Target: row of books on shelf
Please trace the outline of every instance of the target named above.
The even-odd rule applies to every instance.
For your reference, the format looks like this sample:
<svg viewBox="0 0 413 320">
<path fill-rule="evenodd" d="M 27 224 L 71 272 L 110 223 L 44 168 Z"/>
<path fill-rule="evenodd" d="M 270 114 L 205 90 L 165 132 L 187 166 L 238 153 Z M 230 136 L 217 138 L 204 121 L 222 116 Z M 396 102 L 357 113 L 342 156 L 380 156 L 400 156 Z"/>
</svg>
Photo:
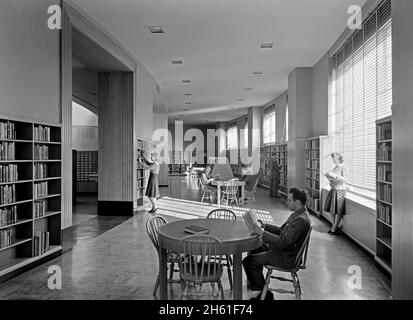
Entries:
<svg viewBox="0 0 413 320">
<path fill-rule="evenodd" d="M 15 160 L 15 143 L 13 142 L 0 142 L 0 160 L 7 161 L 11 160 Z"/>
<path fill-rule="evenodd" d="M 388 143 L 382 143 L 378 145 L 377 158 L 377 160 L 382 161 L 392 161 L 392 148 L 390 144 Z"/>
<path fill-rule="evenodd" d="M 34 175 L 35 179 L 43 179 L 48 177 L 48 175 L 47 164 L 36 163 L 35 165 L 34 163 Z"/>
<path fill-rule="evenodd" d="M 38 256 L 43 254 L 49 250 L 50 248 L 50 233 L 46 231 L 35 231 L 34 238 L 33 237 L 34 252 L 34 256 Z"/>
<path fill-rule="evenodd" d="M 8 208 L 0 209 L 0 227 L 2 227 L 13 224 L 17 222 L 17 206 L 13 206 Z"/>
<path fill-rule="evenodd" d="M 149 145 L 147 141 L 142 140 L 138 140 L 137 144 L 137 148 L 140 150 L 147 150 Z"/>
<path fill-rule="evenodd" d="M 320 179 L 320 175 L 319 171 L 313 170 L 306 170 L 306 178 L 310 178 L 318 180 Z"/>
<path fill-rule="evenodd" d="M 48 160 L 49 158 L 49 146 L 43 145 L 35 145 L 34 148 L 34 160 Z"/>
<path fill-rule="evenodd" d="M 34 202 L 34 218 L 39 218 L 45 216 L 47 212 L 48 205 L 48 201 L 46 200 L 39 200 Z"/>
<path fill-rule="evenodd" d="M 0 165 L 0 183 L 13 182 L 19 181 L 18 180 L 18 169 L 17 165 L 13 164 L 9 164 L 7 165 Z"/>
<path fill-rule="evenodd" d="M 281 187 L 287 187 L 287 181 L 285 180 L 280 180 L 279 185 Z"/>
<path fill-rule="evenodd" d="M 0 249 L 2 249 L 11 246 L 13 242 L 14 234 L 14 230 L 12 229 L 3 229 L 5 230 L 0 230 Z"/>
<path fill-rule="evenodd" d="M 46 182 L 41 182 L 43 183 L 38 183 L 34 184 L 33 191 L 33 196 L 36 200 L 36 198 L 44 197 L 48 195 L 48 183 Z"/>
<path fill-rule="evenodd" d="M 279 179 L 282 180 L 286 180 L 287 178 L 287 173 L 283 173 L 285 172 L 279 174 Z"/>
<path fill-rule="evenodd" d="M 307 207 L 313 210 L 314 211 L 319 212 L 320 210 L 320 200 L 319 198 L 309 197 L 307 201 Z"/>
<path fill-rule="evenodd" d="M 311 189 L 315 189 L 318 190 L 320 185 L 320 182 L 316 180 L 310 179 L 306 179 L 306 187 Z"/>
<path fill-rule="evenodd" d="M 391 140 L 392 138 L 392 126 L 391 122 L 386 122 L 388 123 L 384 123 L 378 126 L 377 139 L 378 141 L 387 140 Z"/>
<path fill-rule="evenodd" d="M 377 212 L 377 218 L 389 224 L 390 225 L 392 224 L 392 220 L 391 207 L 383 204 L 379 204 Z"/>
<path fill-rule="evenodd" d="M 391 185 L 383 184 L 379 185 L 378 184 L 379 200 L 384 201 L 388 203 L 392 203 L 392 190 Z"/>
<path fill-rule="evenodd" d="M 305 164 L 307 169 L 320 169 L 320 161 L 318 160 L 307 160 L 309 159 L 305 160 Z"/>
<path fill-rule="evenodd" d="M 145 179 L 139 179 L 141 180 L 137 180 L 137 188 L 142 188 L 146 186 L 146 182 Z"/>
<path fill-rule="evenodd" d="M 0 139 L 16 139 L 16 135 L 15 124 L 12 122 L 8 121 L 6 122 L 0 122 Z"/>
<path fill-rule="evenodd" d="M 145 188 L 140 188 L 142 189 L 138 189 L 137 192 L 137 197 L 138 199 L 142 198 L 145 194 L 146 190 Z"/>
<path fill-rule="evenodd" d="M 16 186 L 14 185 L 3 185 L 5 186 L 0 186 L 0 205 L 4 205 L 9 204 L 16 202 Z"/>
<path fill-rule="evenodd" d="M 392 170 L 391 165 L 387 165 L 381 164 L 382 165 L 378 165 L 377 169 L 378 179 L 380 181 L 392 182 Z"/>
<path fill-rule="evenodd" d="M 307 140 L 305 142 L 305 149 L 319 149 L 320 147 L 320 141 L 317 137 L 317 139 Z"/>
<path fill-rule="evenodd" d="M 43 126 L 39 125 L 41 126 L 35 126 L 33 130 L 33 139 L 36 141 L 50 142 L 50 127 Z"/>
<path fill-rule="evenodd" d="M 320 156 L 320 150 L 306 150 L 306 159 L 319 158 Z"/>
</svg>

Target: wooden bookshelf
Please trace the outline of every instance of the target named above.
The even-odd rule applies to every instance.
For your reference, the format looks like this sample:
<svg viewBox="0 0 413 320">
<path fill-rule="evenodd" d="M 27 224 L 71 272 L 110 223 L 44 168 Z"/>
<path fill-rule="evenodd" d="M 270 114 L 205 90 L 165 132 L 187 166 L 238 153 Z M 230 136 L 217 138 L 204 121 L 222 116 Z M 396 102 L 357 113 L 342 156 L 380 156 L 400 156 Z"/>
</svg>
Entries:
<svg viewBox="0 0 413 320">
<path fill-rule="evenodd" d="M 305 140 L 305 185 L 308 195 L 307 208 L 320 217 L 322 210 L 322 188 L 328 184 L 328 181 L 323 174 L 326 170 L 324 165 L 326 157 L 328 158 L 329 154 L 326 154 L 325 142 L 328 137 L 326 136 L 320 136 L 311 138 Z"/>
<path fill-rule="evenodd" d="M 387 271 L 391 274 L 392 264 L 392 125 L 391 116 L 377 121 L 376 122 L 376 138 L 377 142 L 376 165 L 376 199 L 377 205 L 376 209 L 377 213 L 376 224 L 376 253 L 375 260 Z"/>
<path fill-rule="evenodd" d="M 61 129 L 60 125 L 54 125 L 17 120 L 7 117 L 0 117 L 0 282 L 4 281 L 26 269 L 40 260 L 47 257 L 52 258 L 62 250 L 61 222 Z"/>
<path fill-rule="evenodd" d="M 169 175 L 175 176 L 186 175 L 187 168 L 192 159 L 191 156 L 182 151 L 170 151 L 169 154 L 169 158 L 170 158 L 168 167 Z"/>
<path fill-rule="evenodd" d="M 137 161 L 137 204 L 142 206 L 144 197 L 146 190 L 146 188 L 149 176 L 149 170 L 145 169 L 144 167 L 140 165 L 139 161 Z M 137 154 L 138 160 L 142 159 L 141 152 L 143 152 L 148 159 L 153 150 L 153 143 L 147 140 L 142 139 L 138 139 L 137 148 Z"/>
<path fill-rule="evenodd" d="M 279 179 L 280 177 L 278 194 L 287 197 L 288 191 L 288 149 L 287 144 L 275 144 L 277 145 L 263 146 L 262 145 L 261 150 L 260 169 L 261 173 L 259 181 L 259 185 L 264 187 L 269 188 L 270 180 L 270 159 L 275 159 L 279 166 Z"/>
</svg>

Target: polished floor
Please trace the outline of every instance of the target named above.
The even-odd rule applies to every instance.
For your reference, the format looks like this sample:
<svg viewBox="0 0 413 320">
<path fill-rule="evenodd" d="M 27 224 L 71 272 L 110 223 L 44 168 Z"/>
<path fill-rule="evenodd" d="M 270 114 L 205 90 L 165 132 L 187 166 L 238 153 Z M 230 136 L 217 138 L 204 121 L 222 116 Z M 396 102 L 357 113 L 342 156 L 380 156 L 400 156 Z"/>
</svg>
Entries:
<svg viewBox="0 0 413 320">
<path fill-rule="evenodd" d="M 133 217 L 101 217 L 96 215 L 96 207 L 92 198 L 75 206 L 74 226 L 64 231 L 64 251 L 62 255 L 5 283 L 0 286 L 0 299 L 157 299 L 151 295 L 158 268 L 157 264 L 158 260 L 156 252 L 146 233 L 145 224 L 150 214 L 142 210 Z M 343 235 L 331 236 L 327 234 L 328 226 L 316 217 L 311 217 L 313 226 L 307 265 L 307 269 L 299 272 L 303 294 L 301 298 L 323 300 L 340 299 L 344 300 L 389 299 L 391 295 L 391 285 L 389 280 L 375 265 L 372 257 Z M 192 201 L 200 201 L 201 193 L 196 183 L 184 177 L 172 177 L 168 188 L 161 188 L 161 194 L 170 198 L 177 198 Z M 268 190 L 258 189 L 255 204 L 246 206 L 270 212 L 276 224 L 282 224 L 290 213 L 281 199 L 268 198 Z M 51 290 L 48 286 L 49 275 L 48 268 L 53 265 L 61 266 L 62 274 L 62 290 Z M 162 213 L 168 221 L 186 218 L 178 209 Z M 361 272 L 361 288 L 352 288 L 353 278 L 352 271 L 355 265 Z M 180 284 L 169 284 L 169 296 L 176 300 L 180 297 Z M 223 281 L 226 297 L 230 299 L 231 293 L 225 271 Z M 294 299 L 293 295 L 274 294 L 276 299 Z M 248 299 L 249 295 L 246 286 L 244 274 L 243 299 Z M 283 288 L 290 288 L 283 284 Z"/>
</svg>

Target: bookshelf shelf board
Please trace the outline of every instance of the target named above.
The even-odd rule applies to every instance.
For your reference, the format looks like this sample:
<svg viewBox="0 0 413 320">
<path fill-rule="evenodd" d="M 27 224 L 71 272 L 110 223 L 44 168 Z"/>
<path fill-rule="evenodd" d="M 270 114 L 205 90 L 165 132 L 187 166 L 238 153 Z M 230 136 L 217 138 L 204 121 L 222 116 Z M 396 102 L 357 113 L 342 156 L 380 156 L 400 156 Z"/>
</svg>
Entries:
<svg viewBox="0 0 413 320">
<path fill-rule="evenodd" d="M 18 180 L 20 181 L 10 182 L 4 182 L 0 183 L 0 185 L 9 185 L 18 184 L 29 183 L 33 181 L 31 180 Z"/>
<path fill-rule="evenodd" d="M 42 197 L 34 198 L 34 200 L 39 200 L 51 198 L 60 196 L 62 194 L 52 194 L 50 195 L 44 196 Z"/>
<path fill-rule="evenodd" d="M 27 242 L 29 242 L 33 239 L 30 238 L 28 239 L 16 239 L 11 245 L 4 248 L 2 248 L 1 247 L 0 252 L 14 247 L 18 246 Z"/>
<path fill-rule="evenodd" d="M 392 161 L 384 160 L 377 160 L 378 165 L 379 164 L 383 163 L 388 164 L 392 164 Z"/>
<path fill-rule="evenodd" d="M 286 196 L 287 196 L 287 194 L 281 191 L 278 191 L 278 193 L 283 195 Z"/>
<path fill-rule="evenodd" d="M 391 246 L 391 239 L 385 238 L 383 238 L 377 237 L 377 240 L 390 249 L 392 249 Z"/>
<path fill-rule="evenodd" d="M 375 258 L 376 262 L 382 266 L 390 275 L 392 272 L 390 265 L 390 263 L 389 262 L 385 260 L 380 257 L 376 256 Z"/>
<path fill-rule="evenodd" d="M 390 228 L 392 228 L 392 226 L 388 223 L 378 218 L 377 217 L 377 221 L 385 226 L 386 226 Z"/>
<path fill-rule="evenodd" d="M 392 141 L 392 139 L 389 139 L 385 140 L 381 140 L 377 141 L 377 144 L 387 143 L 391 143 Z"/>
<path fill-rule="evenodd" d="M 379 183 L 385 184 L 392 185 L 392 182 L 384 181 L 377 180 L 378 184 Z"/>
<path fill-rule="evenodd" d="M 378 199 L 377 201 L 384 204 L 389 205 L 387 206 L 392 206 L 392 204 L 385 201 L 381 200 Z"/>
<path fill-rule="evenodd" d="M 49 178 L 35 179 L 34 182 L 40 182 L 44 181 L 57 180 L 61 179 L 61 177 L 47 177 Z"/>
<path fill-rule="evenodd" d="M 0 160 L 0 164 L 16 163 L 32 163 L 32 160 Z"/>
<path fill-rule="evenodd" d="M 6 204 L 0 205 L 0 208 L 11 206 L 22 204 L 32 202 L 32 199 L 28 199 L 30 200 L 24 200 L 8 204 Z"/>
<path fill-rule="evenodd" d="M 0 139 L 0 142 L 9 142 L 24 143 L 32 143 L 32 141 L 31 140 L 27 140 L 11 139 Z"/>
<path fill-rule="evenodd" d="M 36 163 L 51 163 L 56 162 L 54 163 L 59 163 L 62 161 L 57 159 L 53 159 L 39 160 L 38 159 L 33 161 Z"/>
<path fill-rule="evenodd" d="M 2 229 L 6 229 L 12 227 L 32 221 L 31 219 L 26 219 L 22 220 L 19 220 L 15 223 L 9 225 L 1 226 L 0 225 L 0 230 Z"/>
<path fill-rule="evenodd" d="M 40 220 L 45 218 L 49 218 L 48 217 L 57 215 L 61 213 L 61 211 L 52 211 L 48 212 L 43 216 L 35 218 L 34 217 L 35 222 L 36 220 Z"/>
<path fill-rule="evenodd" d="M 48 251 L 47 251 L 40 255 L 34 256 L 32 259 L 38 260 L 44 257 L 54 253 L 62 249 L 62 246 L 55 246 L 51 245 Z"/>
<path fill-rule="evenodd" d="M 34 144 L 46 144 L 57 145 L 61 145 L 61 142 L 47 141 L 40 141 L 36 140 L 35 142 L 34 140 Z"/>
</svg>

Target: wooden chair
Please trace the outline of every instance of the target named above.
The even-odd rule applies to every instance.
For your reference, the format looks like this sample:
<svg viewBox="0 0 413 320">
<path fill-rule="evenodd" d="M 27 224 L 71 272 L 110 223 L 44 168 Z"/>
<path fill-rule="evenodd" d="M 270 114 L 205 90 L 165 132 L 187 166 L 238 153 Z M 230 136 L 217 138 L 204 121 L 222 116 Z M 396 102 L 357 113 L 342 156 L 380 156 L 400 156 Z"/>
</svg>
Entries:
<svg viewBox="0 0 413 320">
<path fill-rule="evenodd" d="M 226 204 L 228 207 L 228 203 L 233 204 L 234 202 L 238 205 L 239 205 L 238 198 L 238 186 L 237 181 L 238 183 L 239 179 L 235 178 L 226 182 L 224 191 L 222 192 L 221 203 L 224 203 L 224 200 Z"/>
<path fill-rule="evenodd" d="M 265 267 L 268 271 L 266 276 L 265 285 L 262 291 L 261 300 L 264 300 L 268 290 L 277 292 L 282 293 L 295 294 L 297 300 L 301 300 L 301 288 L 298 275 L 298 271 L 301 269 L 306 269 L 306 263 L 308 251 L 310 236 L 312 228 L 311 226 L 304 241 L 298 253 L 294 266 L 290 269 L 286 269 L 275 267 L 276 266 L 266 265 Z M 271 288 L 269 287 L 271 279 L 276 279 L 280 281 L 289 282 L 293 282 L 294 291 L 290 291 L 283 289 Z M 276 277 L 271 275 L 273 271 L 285 272 L 291 274 L 291 280 L 283 277 Z"/>
<path fill-rule="evenodd" d="M 147 220 L 146 226 L 147 232 L 155 248 L 159 259 L 159 242 L 158 238 L 159 230 L 162 226 L 167 224 L 166 219 L 161 216 L 156 215 Z M 169 269 L 169 277 L 168 282 L 180 283 L 180 280 L 173 280 L 173 272 L 178 272 L 180 269 L 174 269 L 176 263 L 179 265 L 180 260 L 178 254 L 174 252 L 168 251 L 167 260 L 170 264 Z M 160 280 L 160 276 L 158 274 L 153 291 L 153 295 L 155 295 L 159 286 Z"/>
<path fill-rule="evenodd" d="M 244 202 L 248 200 L 253 200 L 253 203 L 255 203 L 255 197 L 254 195 L 257 189 L 259 177 L 259 175 L 256 175 L 254 178 L 253 188 L 249 190 L 248 188 L 245 188 L 244 193 L 245 191 Z"/>
<path fill-rule="evenodd" d="M 180 275 L 182 283 L 182 288 L 181 301 L 184 296 L 192 298 L 195 295 L 202 295 L 199 289 L 199 291 L 193 294 L 193 289 L 197 286 L 201 290 L 203 283 L 210 283 L 212 288 L 212 298 L 218 298 L 220 290 L 222 299 L 225 300 L 225 297 L 221 281 L 222 273 L 222 266 L 221 261 L 222 257 L 223 247 L 219 239 L 210 235 L 199 235 L 195 234 L 184 238 L 178 243 L 178 252 L 180 256 Z M 215 291 L 215 283 L 217 283 L 219 291 Z"/>
<path fill-rule="evenodd" d="M 211 202 L 214 202 L 215 197 L 215 193 L 217 193 L 213 189 L 203 182 L 202 178 L 199 178 L 199 183 L 202 189 L 203 194 L 201 200 L 202 203 L 205 200 L 203 199 L 207 199 Z"/>
<path fill-rule="evenodd" d="M 236 220 L 237 218 L 236 214 L 232 211 L 228 209 L 220 208 L 219 209 L 215 209 L 210 212 L 207 216 L 207 219 L 217 219 L 232 220 Z M 223 264 L 227 269 L 228 277 L 231 291 L 233 289 L 232 272 L 231 268 L 233 264 L 233 263 L 232 259 L 230 255 L 225 255 L 225 260 Z"/>
</svg>

